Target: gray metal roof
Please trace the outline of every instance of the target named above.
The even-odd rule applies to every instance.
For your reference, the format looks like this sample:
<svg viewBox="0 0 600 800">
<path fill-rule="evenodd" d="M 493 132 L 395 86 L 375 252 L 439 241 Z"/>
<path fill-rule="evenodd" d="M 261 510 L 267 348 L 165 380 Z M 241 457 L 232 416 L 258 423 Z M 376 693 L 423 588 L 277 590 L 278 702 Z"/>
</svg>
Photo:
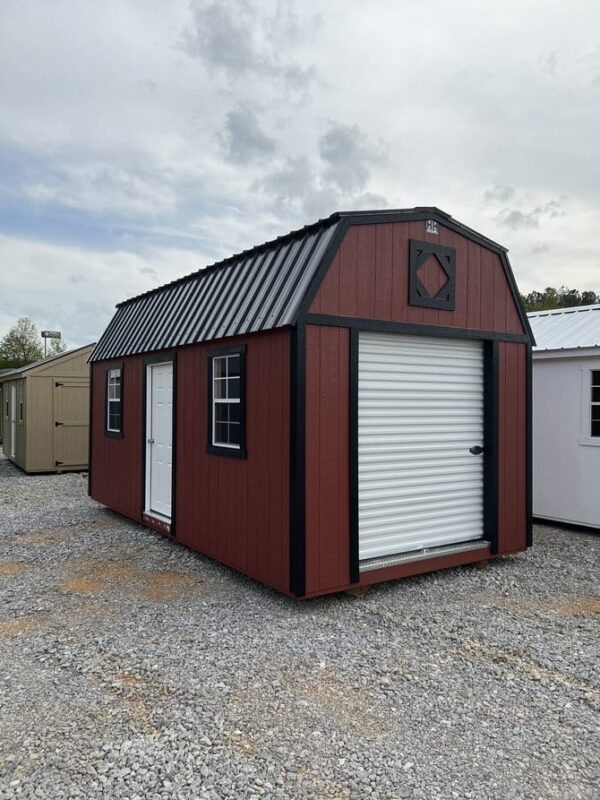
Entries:
<svg viewBox="0 0 600 800">
<path fill-rule="evenodd" d="M 535 351 L 561 350 L 600 347 L 600 304 L 594 305 L 536 312 L 532 312 L 527 315 L 536 341 Z"/>
<path fill-rule="evenodd" d="M 244 252 L 173 282 L 119 304 L 116 313 L 101 337 L 90 360 L 95 361 L 170 348 L 225 337 L 281 327 L 292 324 L 299 305 L 341 221 L 330 218 Z"/>
</svg>

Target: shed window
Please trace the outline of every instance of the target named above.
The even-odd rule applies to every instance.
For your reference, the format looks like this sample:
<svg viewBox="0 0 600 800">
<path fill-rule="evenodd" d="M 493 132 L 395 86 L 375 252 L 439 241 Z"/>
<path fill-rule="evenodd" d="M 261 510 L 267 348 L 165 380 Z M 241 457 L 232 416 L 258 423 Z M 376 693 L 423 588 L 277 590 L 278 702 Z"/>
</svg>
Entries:
<svg viewBox="0 0 600 800">
<path fill-rule="evenodd" d="M 209 449 L 217 449 L 223 452 L 229 451 L 230 455 L 243 455 L 245 442 L 244 395 L 244 364 L 245 354 L 243 350 L 235 350 L 209 356 L 210 375 Z"/>
<path fill-rule="evenodd" d="M 107 371 L 107 432 L 119 434 L 122 432 L 122 372 L 121 368 L 112 368 Z"/>
<path fill-rule="evenodd" d="M 591 428 L 590 432 L 592 437 L 600 437 L 600 370 L 591 370 Z"/>
</svg>

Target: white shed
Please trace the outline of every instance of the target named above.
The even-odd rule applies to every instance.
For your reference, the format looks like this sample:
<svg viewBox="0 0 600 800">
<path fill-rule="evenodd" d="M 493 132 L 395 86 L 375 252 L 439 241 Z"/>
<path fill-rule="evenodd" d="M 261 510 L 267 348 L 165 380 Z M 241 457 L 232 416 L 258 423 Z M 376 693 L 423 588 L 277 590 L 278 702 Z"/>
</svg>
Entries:
<svg viewBox="0 0 600 800">
<path fill-rule="evenodd" d="M 600 305 L 587 306 L 528 313 L 536 344 L 533 350 L 533 517 L 569 524 L 600 528 Z"/>
</svg>

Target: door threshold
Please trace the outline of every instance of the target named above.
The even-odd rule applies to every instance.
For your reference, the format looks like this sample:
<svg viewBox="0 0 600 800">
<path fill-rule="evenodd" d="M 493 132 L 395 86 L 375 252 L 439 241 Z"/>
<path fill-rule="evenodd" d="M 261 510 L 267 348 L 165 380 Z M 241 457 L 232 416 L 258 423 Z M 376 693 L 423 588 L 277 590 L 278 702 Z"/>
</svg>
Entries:
<svg viewBox="0 0 600 800">
<path fill-rule="evenodd" d="M 362 561 L 359 565 L 359 572 L 365 572 L 413 562 L 482 549 L 488 549 L 490 545 L 489 541 L 481 539 L 464 542 L 451 545 L 446 545 L 401 553 L 396 555 L 379 557 Z"/>
<path fill-rule="evenodd" d="M 160 532 L 171 535 L 171 519 L 164 516 L 156 512 L 148 511 L 144 511 L 142 514 L 142 519 L 143 523 Z"/>
</svg>

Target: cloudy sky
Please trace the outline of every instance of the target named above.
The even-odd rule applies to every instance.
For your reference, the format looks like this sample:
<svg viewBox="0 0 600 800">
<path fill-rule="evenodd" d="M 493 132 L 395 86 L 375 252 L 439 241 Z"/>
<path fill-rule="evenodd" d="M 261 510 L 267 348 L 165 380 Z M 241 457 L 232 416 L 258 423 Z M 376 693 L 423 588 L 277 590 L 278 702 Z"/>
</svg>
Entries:
<svg viewBox="0 0 600 800">
<path fill-rule="evenodd" d="M 600 9 L 599 0 L 508 0 L 490 5 L 472 0 L 371 0 L 362 3 L 337 0 L 191 0 L 0 0 L 0 336 L 20 314 L 32 317 L 41 327 L 60 328 L 70 346 L 98 339 L 117 301 L 340 209 L 435 205 L 508 247 L 521 290 L 564 284 L 600 291 Z"/>
</svg>

